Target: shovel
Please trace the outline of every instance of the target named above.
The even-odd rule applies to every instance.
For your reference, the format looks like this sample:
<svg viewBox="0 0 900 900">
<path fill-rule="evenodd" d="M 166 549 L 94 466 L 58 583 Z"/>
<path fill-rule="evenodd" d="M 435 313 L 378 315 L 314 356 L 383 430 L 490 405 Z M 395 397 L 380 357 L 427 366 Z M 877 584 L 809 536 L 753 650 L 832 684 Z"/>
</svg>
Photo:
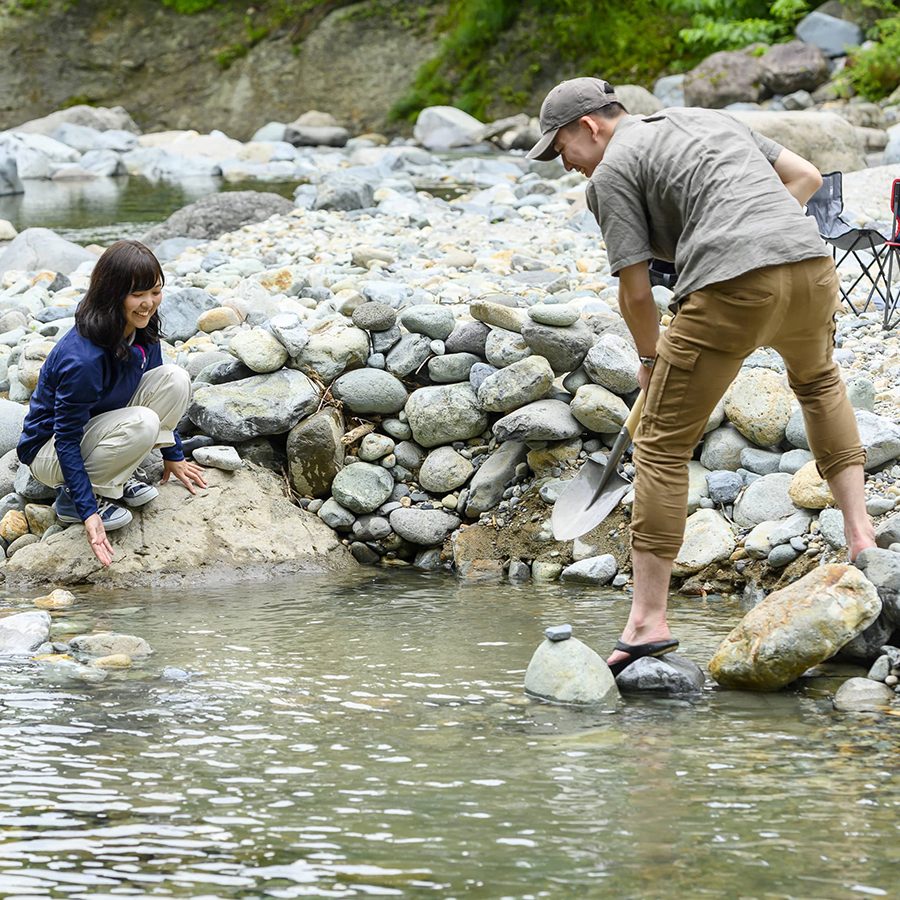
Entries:
<svg viewBox="0 0 900 900">
<path fill-rule="evenodd" d="M 577 476 L 570 481 L 554 505 L 551 521 L 554 538 L 559 541 L 568 541 L 587 533 L 601 523 L 631 488 L 631 484 L 618 474 L 617 467 L 624 451 L 631 442 L 643 409 L 644 395 L 643 390 L 639 395 L 615 441 L 604 465 L 590 458 L 586 459 Z"/>
</svg>

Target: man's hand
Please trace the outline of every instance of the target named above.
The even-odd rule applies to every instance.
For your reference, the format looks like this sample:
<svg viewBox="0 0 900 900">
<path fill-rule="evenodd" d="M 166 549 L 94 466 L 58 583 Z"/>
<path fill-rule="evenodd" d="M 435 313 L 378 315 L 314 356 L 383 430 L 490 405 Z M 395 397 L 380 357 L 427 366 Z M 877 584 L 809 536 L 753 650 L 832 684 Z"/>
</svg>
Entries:
<svg viewBox="0 0 900 900">
<path fill-rule="evenodd" d="M 186 460 L 178 461 L 165 460 L 164 465 L 164 470 L 161 483 L 166 483 L 172 474 L 188 489 L 191 494 L 196 494 L 195 484 L 203 489 L 208 486 L 203 476 L 204 470 L 197 464 Z"/>
<path fill-rule="evenodd" d="M 103 566 L 107 567 L 111 564 L 114 554 L 99 513 L 94 513 L 85 520 L 84 524 L 87 538 L 92 551 Z"/>
<path fill-rule="evenodd" d="M 640 365 L 637 372 L 637 378 L 640 388 L 646 394 L 649 384 L 652 370 L 643 365 Z"/>
</svg>

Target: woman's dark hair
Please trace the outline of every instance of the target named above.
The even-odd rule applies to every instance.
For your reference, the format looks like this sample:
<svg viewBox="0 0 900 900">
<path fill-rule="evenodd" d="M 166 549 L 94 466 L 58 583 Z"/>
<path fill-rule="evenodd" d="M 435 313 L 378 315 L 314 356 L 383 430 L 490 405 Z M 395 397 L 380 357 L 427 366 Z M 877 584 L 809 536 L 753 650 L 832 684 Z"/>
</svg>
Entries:
<svg viewBox="0 0 900 900">
<path fill-rule="evenodd" d="M 116 359 L 127 359 L 129 344 L 124 337 L 126 323 L 123 302 L 131 292 L 151 290 L 157 283 L 164 284 L 164 275 L 159 262 L 149 248 L 135 240 L 120 240 L 111 245 L 101 256 L 93 269 L 88 290 L 80 302 L 75 314 L 76 325 L 81 335 L 97 345 L 110 350 Z M 161 328 L 158 312 L 155 312 L 146 327 L 136 330 L 135 342 L 144 344 L 160 342 Z"/>
</svg>

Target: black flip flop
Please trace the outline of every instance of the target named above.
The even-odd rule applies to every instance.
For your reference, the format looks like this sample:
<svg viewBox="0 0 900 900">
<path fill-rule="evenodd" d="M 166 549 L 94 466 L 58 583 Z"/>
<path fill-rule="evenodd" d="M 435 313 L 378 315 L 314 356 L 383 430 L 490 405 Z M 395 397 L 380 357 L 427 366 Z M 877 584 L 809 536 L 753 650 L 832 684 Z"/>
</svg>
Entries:
<svg viewBox="0 0 900 900">
<path fill-rule="evenodd" d="M 615 650 L 629 654 L 629 658 L 610 664 L 610 669 L 614 677 L 621 673 L 624 669 L 636 660 L 643 657 L 660 657 L 675 650 L 679 646 L 679 642 L 676 638 L 668 640 L 631 645 L 619 640 L 615 646 Z"/>
</svg>

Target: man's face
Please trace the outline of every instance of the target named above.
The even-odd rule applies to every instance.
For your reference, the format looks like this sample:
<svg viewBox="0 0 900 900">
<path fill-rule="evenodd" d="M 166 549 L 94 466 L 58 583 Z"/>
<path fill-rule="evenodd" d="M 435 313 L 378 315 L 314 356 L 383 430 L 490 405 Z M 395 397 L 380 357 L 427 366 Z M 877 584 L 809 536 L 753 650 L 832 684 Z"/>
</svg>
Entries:
<svg viewBox="0 0 900 900">
<path fill-rule="evenodd" d="M 609 139 L 604 133 L 603 125 L 596 119 L 586 116 L 565 126 L 558 132 L 554 145 L 567 171 L 575 170 L 590 178 L 596 167 L 603 158 Z"/>
</svg>

